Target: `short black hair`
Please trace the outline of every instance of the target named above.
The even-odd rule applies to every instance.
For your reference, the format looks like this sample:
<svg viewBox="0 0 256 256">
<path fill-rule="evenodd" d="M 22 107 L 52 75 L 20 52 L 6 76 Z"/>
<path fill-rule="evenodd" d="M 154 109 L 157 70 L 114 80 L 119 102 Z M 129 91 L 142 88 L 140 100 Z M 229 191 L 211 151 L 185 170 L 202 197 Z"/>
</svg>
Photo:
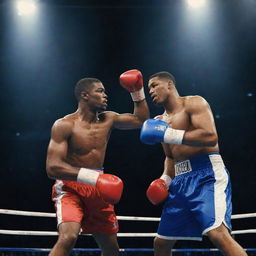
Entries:
<svg viewBox="0 0 256 256">
<path fill-rule="evenodd" d="M 162 72 L 158 72 L 152 75 L 151 75 L 149 79 L 156 77 L 162 78 L 165 79 L 172 80 L 175 86 L 176 82 L 176 80 L 174 76 L 170 73 L 165 71 L 160 71 Z"/>
<path fill-rule="evenodd" d="M 79 80 L 76 84 L 74 92 L 75 94 L 76 99 L 79 101 L 81 97 L 81 94 L 82 92 L 90 90 L 92 87 L 93 83 L 101 83 L 101 81 L 99 79 L 95 78 L 83 78 Z"/>
</svg>

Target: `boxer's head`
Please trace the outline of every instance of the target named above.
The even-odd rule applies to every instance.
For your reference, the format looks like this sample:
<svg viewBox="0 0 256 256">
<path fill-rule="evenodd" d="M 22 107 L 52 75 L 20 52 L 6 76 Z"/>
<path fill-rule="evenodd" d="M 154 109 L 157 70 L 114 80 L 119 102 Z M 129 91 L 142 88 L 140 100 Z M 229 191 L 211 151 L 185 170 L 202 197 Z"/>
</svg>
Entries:
<svg viewBox="0 0 256 256">
<path fill-rule="evenodd" d="M 176 81 L 174 76 L 170 73 L 165 71 L 161 71 L 161 72 L 156 73 L 152 75 L 151 75 L 149 79 L 156 77 L 163 80 L 168 80 L 166 81 L 171 80 L 175 86 L 176 82 Z"/>
<path fill-rule="evenodd" d="M 102 82 L 98 79 L 94 78 L 83 78 L 78 81 L 75 87 L 75 91 L 74 89 L 75 96 L 78 102 L 81 100 L 82 96 L 82 94 L 88 92 L 94 87 L 94 83 L 100 83 Z"/>
<path fill-rule="evenodd" d="M 107 107 L 107 96 L 105 92 L 105 89 L 102 83 L 99 79 L 93 78 L 84 78 L 80 80 L 76 83 L 75 90 L 75 95 L 79 103 L 81 101 L 87 102 L 88 105 L 92 108 L 97 111 L 102 111 L 106 109 Z"/>
<path fill-rule="evenodd" d="M 174 86 L 175 88 L 175 82 L 176 84 L 175 78 L 172 74 L 168 72 L 163 71 L 154 74 L 150 76 L 148 84 L 149 90 L 152 100 L 155 104 L 161 105 L 167 98 L 170 91 Z"/>
</svg>

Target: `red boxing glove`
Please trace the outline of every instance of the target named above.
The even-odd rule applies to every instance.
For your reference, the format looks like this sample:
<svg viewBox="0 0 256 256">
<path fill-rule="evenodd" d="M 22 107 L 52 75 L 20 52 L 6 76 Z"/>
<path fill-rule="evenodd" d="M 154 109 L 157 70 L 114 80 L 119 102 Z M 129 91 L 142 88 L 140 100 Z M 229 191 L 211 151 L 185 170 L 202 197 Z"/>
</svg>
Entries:
<svg viewBox="0 0 256 256">
<path fill-rule="evenodd" d="M 96 183 L 96 187 L 99 191 L 104 200 L 112 204 L 114 204 L 118 203 L 121 197 L 123 190 L 123 184 L 122 180 L 118 177 L 114 175 L 108 174 L 100 174 L 98 178 Z"/>
<path fill-rule="evenodd" d="M 123 74 L 121 74 L 119 79 L 121 86 L 130 92 L 132 97 L 133 101 L 140 101 L 144 99 L 145 99 L 145 97 L 143 85 L 143 78 L 141 72 L 138 70 L 135 69 L 124 72 Z"/>
<path fill-rule="evenodd" d="M 140 90 L 143 86 L 143 80 L 141 72 L 138 70 L 135 69 L 127 71 L 120 75 L 120 83 L 122 87 L 126 89 L 130 92 L 132 92 Z"/>
<path fill-rule="evenodd" d="M 150 185 L 147 190 L 146 194 L 149 200 L 152 204 L 156 205 L 162 202 L 167 198 L 168 194 L 168 189 L 166 184 L 164 180 L 159 178 L 159 179 L 154 180 Z"/>
<path fill-rule="evenodd" d="M 81 168 L 79 171 L 77 178 L 77 181 L 89 185 L 95 186 L 99 191 L 103 199 L 108 202 L 112 204 L 114 204 L 118 203 L 121 197 L 123 190 L 123 184 L 122 180 L 118 177 L 114 175 L 108 174 L 104 174 L 96 170 L 91 169 L 87 168 Z"/>
</svg>

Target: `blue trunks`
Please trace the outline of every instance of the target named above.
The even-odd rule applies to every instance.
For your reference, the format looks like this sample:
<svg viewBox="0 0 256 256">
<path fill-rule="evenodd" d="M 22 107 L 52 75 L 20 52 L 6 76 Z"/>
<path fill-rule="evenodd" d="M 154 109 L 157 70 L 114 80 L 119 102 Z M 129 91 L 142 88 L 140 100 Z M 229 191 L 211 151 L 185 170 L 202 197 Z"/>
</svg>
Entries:
<svg viewBox="0 0 256 256">
<path fill-rule="evenodd" d="M 231 214 L 232 210 L 231 195 L 231 188 L 230 179 L 228 171 L 225 167 L 221 157 L 218 153 L 212 153 L 193 157 L 189 159 L 176 162 L 175 167 L 175 177 L 172 182 L 169 189 L 169 195 L 164 205 L 157 233 L 157 237 L 169 240 L 202 240 L 202 235 L 224 223 L 227 228 L 231 231 Z"/>
</svg>

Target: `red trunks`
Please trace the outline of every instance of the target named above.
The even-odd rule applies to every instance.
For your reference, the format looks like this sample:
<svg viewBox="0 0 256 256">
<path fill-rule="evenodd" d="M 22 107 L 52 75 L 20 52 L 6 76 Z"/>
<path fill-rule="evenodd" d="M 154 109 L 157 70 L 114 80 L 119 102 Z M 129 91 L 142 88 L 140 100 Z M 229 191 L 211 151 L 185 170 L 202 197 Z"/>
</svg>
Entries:
<svg viewBox="0 0 256 256">
<path fill-rule="evenodd" d="M 118 232 L 118 222 L 114 210 L 114 206 L 104 201 L 95 187 L 74 181 L 65 181 L 57 180 L 53 187 L 52 192 L 52 199 L 55 203 L 55 207 L 57 218 L 58 225 L 63 222 L 76 222 L 81 223 L 82 233 L 90 233 L 113 234 Z"/>
</svg>

